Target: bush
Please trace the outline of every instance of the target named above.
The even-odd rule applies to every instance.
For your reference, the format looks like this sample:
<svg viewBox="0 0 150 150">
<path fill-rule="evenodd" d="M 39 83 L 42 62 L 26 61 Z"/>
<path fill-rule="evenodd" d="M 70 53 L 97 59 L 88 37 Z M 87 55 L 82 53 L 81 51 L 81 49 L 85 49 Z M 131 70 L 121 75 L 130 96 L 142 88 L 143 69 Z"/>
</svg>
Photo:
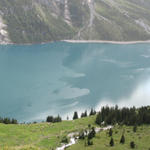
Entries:
<svg viewBox="0 0 150 150">
<path fill-rule="evenodd" d="M 130 142 L 130 146 L 133 150 L 135 148 L 135 144 L 134 141 L 132 141 Z"/>
<path fill-rule="evenodd" d="M 67 137 L 65 136 L 64 136 L 61 141 L 63 143 L 68 143 L 69 141 Z"/>
</svg>

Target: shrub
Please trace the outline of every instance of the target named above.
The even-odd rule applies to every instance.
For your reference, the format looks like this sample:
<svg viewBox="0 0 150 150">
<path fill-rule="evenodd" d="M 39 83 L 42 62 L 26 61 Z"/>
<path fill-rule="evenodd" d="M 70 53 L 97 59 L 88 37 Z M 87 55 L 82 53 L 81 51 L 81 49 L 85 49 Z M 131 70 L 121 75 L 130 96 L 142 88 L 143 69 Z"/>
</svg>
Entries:
<svg viewBox="0 0 150 150">
<path fill-rule="evenodd" d="M 130 146 L 133 150 L 135 148 L 135 144 L 134 141 L 132 141 L 130 142 Z"/>
<path fill-rule="evenodd" d="M 69 141 L 67 137 L 65 136 L 64 136 L 61 141 L 63 143 L 68 143 Z"/>
</svg>

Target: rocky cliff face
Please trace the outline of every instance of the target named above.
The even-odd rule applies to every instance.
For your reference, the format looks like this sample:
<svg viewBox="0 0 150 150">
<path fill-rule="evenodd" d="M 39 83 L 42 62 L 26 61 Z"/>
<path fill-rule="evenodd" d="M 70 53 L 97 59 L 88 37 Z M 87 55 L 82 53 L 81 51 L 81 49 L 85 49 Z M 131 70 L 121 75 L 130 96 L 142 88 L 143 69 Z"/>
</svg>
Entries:
<svg viewBox="0 0 150 150">
<path fill-rule="evenodd" d="M 0 43 L 38 43 L 51 41 L 68 39 L 83 40 L 111 40 L 122 41 L 145 40 L 150 40 L 150 0 L 85 0 L 10 0 L 0 0 Z"/>
</svg>

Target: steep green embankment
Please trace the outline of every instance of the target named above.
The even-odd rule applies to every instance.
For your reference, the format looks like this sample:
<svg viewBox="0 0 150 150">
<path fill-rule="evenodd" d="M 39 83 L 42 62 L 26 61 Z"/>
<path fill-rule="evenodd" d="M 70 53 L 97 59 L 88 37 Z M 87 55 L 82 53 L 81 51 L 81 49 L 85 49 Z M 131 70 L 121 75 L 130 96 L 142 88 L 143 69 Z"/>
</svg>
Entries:
<svg viewBox="0 0 150 150">
<path fill-rule="evenodd" d="M 108 40 L 125 41 L 146 40 L 150 39 L 150 0 L 98 0 L 10 0 L 0 0 L 0 43 L 7 43 L 11 42 L 16 43 L 38 43 L 51 41 L 68 39 L 83 40 Z"/>
</svg>

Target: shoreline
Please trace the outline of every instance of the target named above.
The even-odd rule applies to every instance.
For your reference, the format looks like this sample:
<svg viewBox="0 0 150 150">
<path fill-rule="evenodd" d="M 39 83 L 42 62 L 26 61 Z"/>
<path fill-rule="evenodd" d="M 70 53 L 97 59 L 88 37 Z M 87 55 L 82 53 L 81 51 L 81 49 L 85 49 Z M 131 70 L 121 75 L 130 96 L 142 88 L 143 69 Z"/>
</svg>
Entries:
<svg viewBox="0 0 150 150">
<path fill-rule="evenodd" d="M 142 41 L 114 41 L 100 40 L 57 40 L 59 41 L 55 40 L 57 41 L 50 41 L 38 43 L 34 42 L 36 43 L 10 43 L 10 42 L 8 43 L 4 42 L 0 43 L 0 46 L 9 45 L 35 45 L 44 44 L 48 44 L 57 42 L 61 42 L 74 43 L 95 43 L 99 44 L 97 43 L 104 44 L 150 44 L 150 40 Z"/>
<path fill-rule="evenodd" d="M 149 44 L 150 42 L 150 40 L 142 41 L 113 41 L 99 40 L 62 40 L 63 42 L 74 43 L 94 43 L 109 44 L 147 44 L 145 43 Z"/>
</svg>

